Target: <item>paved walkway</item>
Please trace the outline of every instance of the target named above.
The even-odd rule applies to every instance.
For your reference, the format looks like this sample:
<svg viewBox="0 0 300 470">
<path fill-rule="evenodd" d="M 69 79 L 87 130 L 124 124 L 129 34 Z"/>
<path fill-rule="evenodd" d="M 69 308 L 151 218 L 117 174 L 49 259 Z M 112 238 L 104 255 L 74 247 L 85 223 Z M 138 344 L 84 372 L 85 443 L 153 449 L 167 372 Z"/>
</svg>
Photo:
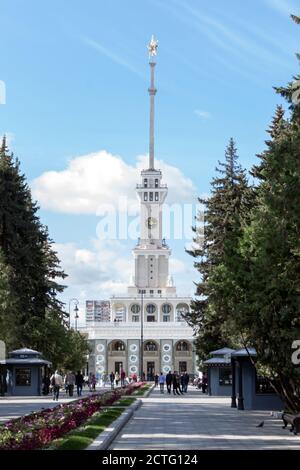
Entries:
<svg viewBox="0 0 300 470">
<path fill-rule="evenodd" d="M 143 403 L 112 444 L 110 448 L 116 450 L 132 449 L 155 450 L 175 449 L 179 450 L 223 449 L 237 450 L 242 449 L 300 449 L 300 435 L 295 436 L 287 430 L 282 429 L 282 421 L 270 416 L 270 412 L 264 411 L 240 411 L 230 408 L 230 399 L 221 397 L 209 397 L 192 388 L 185 396 L 161 395 L 158 390 L 154 390 L 148 398 L 142 398 Z M 259 428 L 255 427 L 264 420 L 264 426 Z"/>
</svg>

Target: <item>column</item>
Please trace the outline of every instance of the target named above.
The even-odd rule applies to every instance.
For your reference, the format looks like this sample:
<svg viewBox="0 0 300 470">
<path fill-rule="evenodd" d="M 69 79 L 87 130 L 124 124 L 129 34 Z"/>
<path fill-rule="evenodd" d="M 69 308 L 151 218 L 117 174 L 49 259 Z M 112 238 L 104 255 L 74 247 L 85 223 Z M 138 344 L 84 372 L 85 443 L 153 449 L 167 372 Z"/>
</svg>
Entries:
<svg viewBox="0 0 300 470">
<path fill-rule="evenodd" d="M 231 406 L 232 408 L 236 408 L 237 407 L 236 400 L 236 362 L 234 358 L 232 357 L 231 358 L 232 379 L 232 391 L 231 402 Z"/>
</svg>

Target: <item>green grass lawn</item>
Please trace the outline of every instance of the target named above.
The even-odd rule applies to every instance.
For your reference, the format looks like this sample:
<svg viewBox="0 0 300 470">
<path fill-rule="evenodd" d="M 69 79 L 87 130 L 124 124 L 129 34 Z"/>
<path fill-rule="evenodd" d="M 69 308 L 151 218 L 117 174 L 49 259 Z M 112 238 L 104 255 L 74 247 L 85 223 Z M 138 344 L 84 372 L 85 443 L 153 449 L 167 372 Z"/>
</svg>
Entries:
<svg viewBox="0 0 300 470">
<path fill-rule="evenodd" d="M 117 406 L 129 406 L 135 402 L 136 398 L 132 397 L 125 397 L 127 398 L 122 398 L 114 404 Z"/>
<path fill-rule="evenodd" d="M 124 410 L 124 408 L 111 407 L 113 408 L 107 408 L 100 412 L 94 414 L 93 417 L 88 420 L 85 426 L 74 430 L 67 434 L 63 437 L 53 442 L 50 447 L 51 450 L 83 450 L 91 444 L 97 437 L 103 431 L 116 419 L 121 415 Z"/>
<path fill-rule="evenodd" d="M 144 393 L 152 386 L 148 385 L 146 385 L 144 386 L 132 394 L 135 396 L 140 396 L 144 395 Z"/>
</svg>

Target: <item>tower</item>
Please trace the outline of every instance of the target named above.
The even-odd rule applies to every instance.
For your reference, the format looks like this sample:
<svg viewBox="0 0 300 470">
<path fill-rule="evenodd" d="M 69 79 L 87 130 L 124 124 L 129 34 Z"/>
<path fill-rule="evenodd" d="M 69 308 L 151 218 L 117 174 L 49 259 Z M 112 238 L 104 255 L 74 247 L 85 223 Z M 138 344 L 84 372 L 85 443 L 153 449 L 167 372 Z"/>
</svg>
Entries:
<svg viewBox="0 0 300 470">
<path fill-rule="evenodd" d="M 149 290 L 152 294 L 165 295 L 176 295 L 176 290 L 169 275 L 169 258 L 171 251 L 163 239 L 162 224 L 162 208 L 168 192 L 167 185 L 162 183 L 162 174 L 161 170 L 155 168 L 154 159 L 154 122 L 155 96 L 157 91 L 155 87 L 155 70 L 156 62 L 155 57 L 157 53 L 158 42 L 152 37 L 148 47 L 149 53 L 150 79 L 150 86 L 148 90 L 150 98 L 149 148 L 149 161 L 148 168 L 141 171 L 141 183 L 137 184 L 136 190 L 140 205 L 140 239 L 133 251 L 135 262 L 135 273 L 133 279 L 133 285 L 129 287 L 128 291 L 130 295 L 135 295 L 140 289 Z"/>
</svg>

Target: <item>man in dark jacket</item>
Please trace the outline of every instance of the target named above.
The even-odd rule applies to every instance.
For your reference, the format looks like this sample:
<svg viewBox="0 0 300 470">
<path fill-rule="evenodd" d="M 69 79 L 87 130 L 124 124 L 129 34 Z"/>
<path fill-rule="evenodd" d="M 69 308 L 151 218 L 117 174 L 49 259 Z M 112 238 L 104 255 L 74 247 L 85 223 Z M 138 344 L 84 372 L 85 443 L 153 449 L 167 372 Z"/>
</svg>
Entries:
<svg viewBox="0 0 300 470">
<path fill-rule="evenodd" d="M 179 373 L 178 375 L 176 371 L 174 371 L 173 376 L 173 392 L 174 396 L 175 394 L 179 395 L 184 393 L 182 391 L 181 393 L 180 384 L 180 378 Z"/>
<path fill-rule="evenodd" d="M 170 395 L 171 393 L 171 386 L 173 381 L 173 377 L 171 372 L 170 370 L 166 376 L 166 380 L 167 390 Z"/>
<path fill-rule="evenodd" d="M 77 387 L 77 395 L 80 396 L 82 395 L 82 391 L 84 380 L 84 378 L 81 372 L 79 371 L 78 371 L 75 377 L 75 383 Z"/>
</svg>

